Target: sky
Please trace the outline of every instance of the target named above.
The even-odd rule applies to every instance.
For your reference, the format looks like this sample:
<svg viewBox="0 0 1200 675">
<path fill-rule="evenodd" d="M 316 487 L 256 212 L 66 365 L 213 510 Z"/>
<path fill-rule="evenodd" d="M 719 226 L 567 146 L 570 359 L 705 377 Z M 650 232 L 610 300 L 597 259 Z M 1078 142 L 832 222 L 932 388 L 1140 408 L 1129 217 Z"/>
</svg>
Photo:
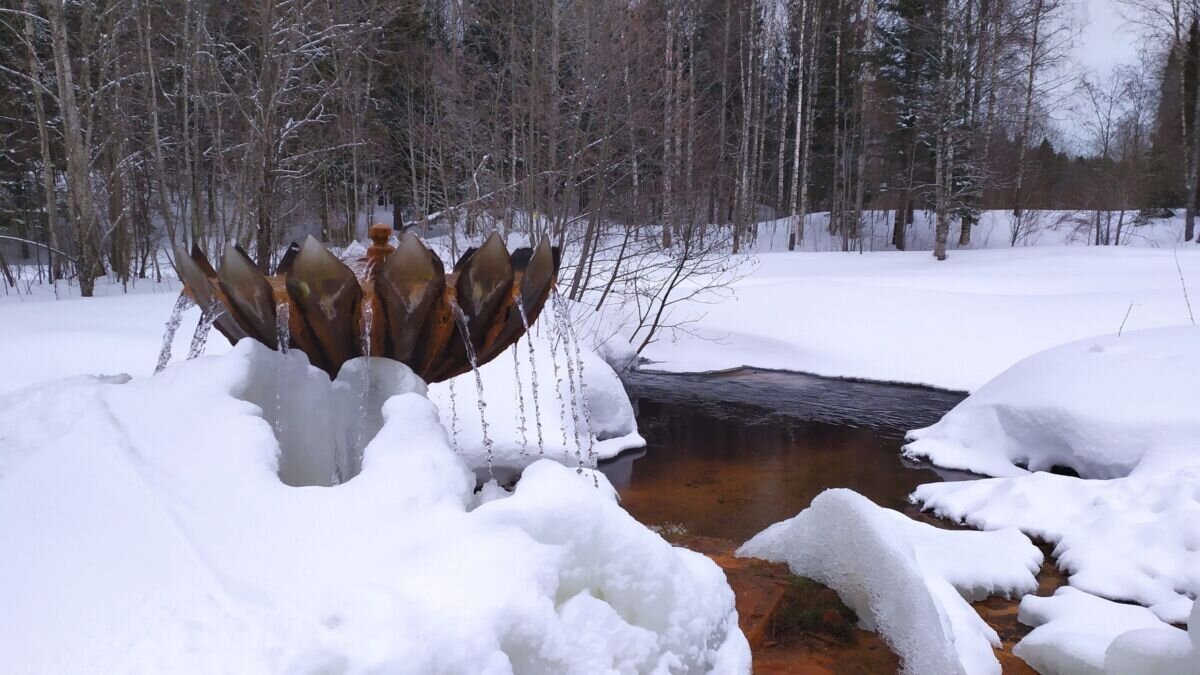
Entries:
<svg viewBox="0 0 1200 675">
<path fill-rule="evenodd" d="M 1136 45 L 1138 36 L 1136 27 L 1127 24 L 1121 15 L 1121 8 L 1117 0 L 1077 0 L 1076 19 L 1080 32 L 1073 48 L 1073 61 L 1085 69 L 1103 75 L 1118 65 L 1133 65 L 1137 59 Z"/>
</svg>

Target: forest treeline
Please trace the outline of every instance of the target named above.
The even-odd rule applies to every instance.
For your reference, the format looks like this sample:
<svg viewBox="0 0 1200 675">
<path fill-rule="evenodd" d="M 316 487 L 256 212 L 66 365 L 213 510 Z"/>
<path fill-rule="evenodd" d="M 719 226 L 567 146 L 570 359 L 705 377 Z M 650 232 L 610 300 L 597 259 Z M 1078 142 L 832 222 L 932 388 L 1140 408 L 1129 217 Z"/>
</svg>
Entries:
<svg viewBox="0 0 1200 675">
<path fill-rule="evenodd" d="M 243 245 L 265 271 L 288 239 L 304 232 L 344 245 L 378 209 L 394 210 L 396 223 L 412 227 L 502 227 L 569 240 L 583 259 L 613 232 L 671 250 L 719 234 L 733 252 L 745 246 L 759 220 L 791 216 L 796 239 L 806 213 L 829 212 L 829 229 L 852 250 L 867 213 L 887 212 L 895 246 L 902 248 L 915 211 L 928 211 L 936 221 L 935 254 L 943 258 L 948 241 L 968 242 L 981 209 L 1012 209 L 1018 224 L 1025 210 L 1061 208 L 1097 210 L 1186 208 L 1187 238 L 1192 239 L 1200 169 L 1197 6 L 1181 0 L 1139 0 L 1125 9 L 1145 36 L 1142 65 L 1080 76 L 1066 60 L 1074 26 L 1065 0 L 0 0 L 0 236 L 52 261 L 52 274 L 75 274 L 85 295 L 102 273 L 122 280 L 151 274 L 170 244 Z M 1082 133 L 1068 151 L 1051 123 L 1070 107 Z"/>
</svg>

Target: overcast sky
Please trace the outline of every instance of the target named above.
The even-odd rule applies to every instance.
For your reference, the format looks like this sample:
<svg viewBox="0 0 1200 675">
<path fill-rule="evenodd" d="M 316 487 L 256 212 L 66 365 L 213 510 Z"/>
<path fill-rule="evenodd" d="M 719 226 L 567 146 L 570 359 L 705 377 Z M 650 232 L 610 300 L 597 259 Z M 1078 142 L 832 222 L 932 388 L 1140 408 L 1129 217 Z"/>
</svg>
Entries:
<svg viewBox="0 0 1200 675">
<path fill-rule="evenodd" d="M 1074 60 L 1083 67 L 1103 75 L 1116 65 L 1133 64 L 1136 60 L 1136 47 L 1137 35 L 1136 28 L 1127 24 L 1121 17 L 1119 4 L 1114 0 L 1077 0 L 1076 15 L 1081 32 L 1074 48 Z"/>
</svg>

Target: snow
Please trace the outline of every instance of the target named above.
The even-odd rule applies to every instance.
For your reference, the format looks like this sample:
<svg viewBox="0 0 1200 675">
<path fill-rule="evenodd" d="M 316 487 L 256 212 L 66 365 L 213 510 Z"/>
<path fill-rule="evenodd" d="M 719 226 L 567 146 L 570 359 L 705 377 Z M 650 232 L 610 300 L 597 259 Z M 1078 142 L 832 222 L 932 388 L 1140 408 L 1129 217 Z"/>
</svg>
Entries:
<svg viewBox="0 0 1200 675">
<path fill-rule="evenodd" d="M 1013 596 L 1033 592 L 1037 585 L 1034 575 L 1042 562 L 1042 553 L 1022 534 L 1014 529 L 990 532 L 950 531 L 913 521 L 896 511 L 881 508 L 859 494 L 847 489 L 829 489 L 817 496 L 806 510 L 759 533 L 740 548 L 738 554 L 787 563 L 792 573 L 809 577 L 836 590 L 840 598 L 857 613 L 865 628 L 877 631 L 901 658 L 904 673 L 1001 673 L 992 649 L 1001 645 L 998 636 L 967 603 L 993 595 Z"/>
<path fill-rule="evenodd" d="M 531 464 L 511 495 L 493 486 L 481 500 L 469 465 L 452 451 L 436 407 L 422 395 L 423 385 L 399 364 L 377 360 L 331 384 L 294 352 L 287 357 L 245 341 L 226 354 L 175 364 L 158 376 L 138 379 L 78 377 L 0 396 L 0 527 L 7 551 L 0 561 L 0 649 L 8 669 L 25 673 L 88 672 L 332 672 L 749 672 L 749 648 L 737 625 L 733 596 L 719 567 L 698 554 L 672 547 L 621 510 L 605 478 L 544 461 Z M 361 472 L 336 487 L 290 487 L 280 480 L 290 458 L 308 483 L 324 474 L 311 463 L 321 447 L 352 431 L 358 416 L 334 412 L 356 399 L 364 402 L 369 427 L 380 426 L 363 450 Z M 345 384 L 369 376 L 368 396 L 350 395 Z M 272 429 L 276 414 L 285 430 L 282 449 Z M 275 408 L 278 390 L 290 392 Z"/>
<path fill-rule="evenodd" d="M 575 453 L 580 451 L 584 465 L 593 465 L 596 460 L 610 458 L 626 450 L 646 445 L 638 433 L 633 408 L 618 376 L 606 362 L 590 350 L 580 349 L 583 365 L 583 388 L 576 379 L 576 396 L 572 396 L 567 360 L 575 361 L 574 343 L 564 343 L 539 324 L 534 326 L 533 335 L 522 338 L 515 347 L 516 356 L 506 352 L 480 368 L 489 439 L 493 440 L 493 462 L 498 477 L 507 477 L 544 456 L 574 467 L 580 463 Z M 438 406 L 446 423 L 457 413 L 458 442 L 472 467 L 486 466 L 478 392 L 472 373 L 456 378 L 452 397 L 449 382 L 432 385 L 429 398 Z M 540 411 L 542 444 L 539 449 L 537 416 Z M 529 341 L 533 342 L 533 367 L 529 359 Z M 541 318 L 550 321 L 549 307 Z M 583 407 L 574 404 L 586 400 L 586 415 Z M 555 360 L 559 364 L 556 381 Z M 575 364 L 575 378 L 580 370 Z"/>
<path fill-rule="evenodd" d="M 927 459 L 940 466 L 996 476 L 1017 476 L 1058 466 L 1069 467 L 1085 478 L 1111 478 L 1200 463 L 1200 386 L 1196 383 L 1200 368 L 1200 328 L 1190 326 L 1133 332 L 1115 336 L 1085 339 L 1048 350 L 1022 360 L 979 389 L 933 426 L 910 432 L 906 456 Z"/>
<path fill-rule="evenodd" d="M 1200 607 L 1193 611 L 1187 632 L 1164 623 L 1144 607 L 1116 603 L 1091 595 L 1072 587 L 1062 587 L 1051 597 L 1026 596 L 1020 605 L 1019 620 L 1035 628 L 1014 649 L 1014 653 L 1040 672 L 1064 675 L 1120 675 L 1134 673 L 1141 675 L 1183 675 L 1200 673 Z"/>
<path fill-rule="evenodd" d="M 744 277 L 731 285 L 735 295 L 718 303 L 692 302 L 673 308 L 672 320 L 698 319 L 673 335 L 665 334 L 641 353 L 652 362 L 644 368 L 677 372 L 716 371 L 744 366 L 808 372 L 821 375 L 924 384 L 955 390 L 974 390 L 1025 357 L 1057 345 L 1089 337 L 1136 330 L 1191 323 L 1182 292 L 1180 268 L 1200 311 L 1200 247 L 1188 246 L 1175 251 L 1145 247 L 1034 246 L 1013 248 L 951 251 L 947 260 L 939 263 L 926 251 L 859 253 L 763 252 L 747 265 Z"/>
<path fill-rule="evenodd" d="M 1200 426 L 1194 413 L 1200 406 L 1196 374 L 1200 372 L 1200 327 L 1180 327 L 1142 331 L 1081 341 L 1058 347 L 1019 363 L 974 393 L 932 427 L 912 432 L 906 455 L 931 459 L 935 464 L 1001 476 L 984 480 L 921 485 L 912 498 L 936 514 L 985 529 L 1016 527 L 1053 544 L 1058 566 L 1070 574 L 1070 585 L 1100 596 L 1148 605 L 1163 621 L 1183 622 L 1200 590 Z M 1055 465 L 1073 468 L 1081 477 L 1046 472 Z"/>
</svg>

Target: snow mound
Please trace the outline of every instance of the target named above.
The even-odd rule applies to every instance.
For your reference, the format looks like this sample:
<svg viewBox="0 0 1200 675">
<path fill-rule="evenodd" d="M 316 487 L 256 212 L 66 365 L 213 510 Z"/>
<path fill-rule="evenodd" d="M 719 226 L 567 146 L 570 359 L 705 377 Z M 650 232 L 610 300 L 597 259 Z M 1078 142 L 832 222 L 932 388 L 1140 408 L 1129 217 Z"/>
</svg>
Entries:
<svg viewBox="0 0 1200 675">
<path fill-rule="evenodd" d="M 1200 390 L 1196 377 L 1200 370 L 1200 326 L 1155 329 L 1078 341 L 1044 351 L 1017 363 L 964 400 L 941 420 L 928 428 L 910 432 L 904 452 L 909 457 L 926 458 L 941 466 L 995 476 L 1015 476 L 1060 466 L 1071 468 L 1084 478 L 1111 478 L 1129 475 L 1133 471 L 1172 470 L 1183 464 L 1200 465 L 1200 415 Z"/>
<path fill-rule="evenodd" d="M 638 434 L 633 408 L 621 382 L 611 367 L 591 350 L 581 349 L 582 376 L 573 346 L 534 333 L 521 339 L 511 351 L 480 367 L 488 437 L 492 441 L 494 473 L 503 480 L 540 458 L 551 458 L 575 467 L 581 454 L 585 465 L 591 465 L 587 458 L 590 449 L 594 460 L 610 458 L 625 450 L 645 446 L 645 440 Z M 458 429 L 457 442 L 472 467 L 486 467 L 485 448 L 477 385 L 472 372 L 430 387 L 430 397 L 439 408 L 444 427 Z M 532 366 L 528 347 L 533 342 Z"/>
<path fill-rule="evenodd" d="M 1077 342 L 1052 349 L 1022 361 L 973 394 L 932 427 L 910 433 L 907 455 L 928 458 L 939 465 L 1001 476 L 993 479 L 922 485 L 912 498 L 935 513 L 982 529 L 1016 528 L 1055 544 L 1056 564 L 1071 575 L 1070 585 L 1093 594 L 1148 605 L 1163 621 L 1182 622 L 1200 589 L 1200 415 L 1200 390 L 1195 375 L 1200 372 L 1200 327 L 1156 329 Z M 1044 472 L 1056 466 L 1071 467 L 1083 478 Z"/>
<path fill-rule="evenodd" d="M 1117 603 L 1097 597 L 1071 587 L 1062 587 L 1051 597 L 1027 596 L 1022 600 L 1019 611 L 1019 620 L 1036 628 L 1014 648 L 1014 653 L 1040 672 L 1064 675 L 1122 675 L 1134 673 L 1141 675 L 1183 675 L 1200 673 L 1200 602 L 1192 609 L 1188 633 L 1162 622 L 1150 611 L 1142 607 Z"/>
<path fill-rule="evenodd" d="M 1001 645 L 998 636 L 967 603 L 996 593 L 1007 596 L 1032 592 L 1037 586 L 1034 575 L 1042 561 L 1042 553 L 1019 531 L 976 532 L 943 530 L 910 519 L 893 510 L 881 508 L 859 494 L 847 489 L 831 489 L 819 494 L 806 510 L 761 532 L 740 548 L 737 554 L 787 563 L 792 573 L 809 577 L 836 590 L 843 601 L 857 612 L 865 628 L 879 632 L 902 659 L 904 673 L 1001 673 L 992 649 Z"/>
<path fill-rule="evenodd" d="M 606 479 L 547 461 L 531 465 L 513 493 L 474 495 L 476 480 L 463 458 L 454 455 L 436 407 L 420 393 L 424 386 L 401 366 L 363 362 L 337 382 L 320 381 L 298 352 L 286 358 L 248 340 L 227 354 L 182 363 L 145 380 L 78 378 L 0 397 L 0 528 L 6 544 L 0 563 L 0 650 L 12 672 L 213 673 L 343 672 L 440 673 L 749 672 L 749 648 L 737 625 L 732 593 L 717 565 L 693 553 L 672 547 L 621 510 Z M 321 487 L 334 449 L 353 458 L 359 441 L 350 435 L 364 418 L 360 471 L 335 487 Z M 300 479 L 293 488 L 280 479 L 290 461 Z M 358 377 L 369 382 L 365 395 L 352 385 Z M 350 413 L 336 412 L 352 401 L 362 406 Z"/>
</svg>

